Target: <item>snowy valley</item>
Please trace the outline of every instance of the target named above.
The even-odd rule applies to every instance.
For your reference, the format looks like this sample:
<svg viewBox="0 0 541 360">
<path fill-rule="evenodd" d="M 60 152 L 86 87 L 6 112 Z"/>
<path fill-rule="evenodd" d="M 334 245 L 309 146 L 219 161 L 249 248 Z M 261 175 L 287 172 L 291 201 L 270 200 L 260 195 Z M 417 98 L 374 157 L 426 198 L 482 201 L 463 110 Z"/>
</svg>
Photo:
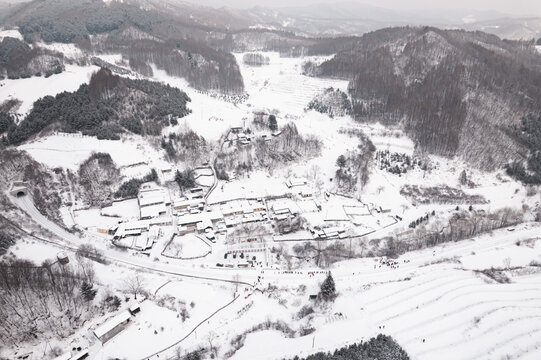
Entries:
<svg viewBox="0 0 541 360">
<path fill-rule="evenodd" d="M 46 61 L 13 70 L 0 54 L 0 98 L 0 188 L 0 359 L 323 359 L 322 354 L 346 347 L 364 355 L 358 359 L 539 359 L 541 355 L 541 198 L 537 150 L 540 120 L 534 115 L 541 57 L 533 44 L 521 54 L 524 70 L 509 59 L 515 46 L 493 37 L 423 29 L 405 30 L 396 38 L 384 32 L 385 42 L 378 50 L 371 37 L 354 50 L 316 52 L 320 43 L 284 49 L 282 42 L 302 41 L 279 33 L 235 33 L 231 54 L 181 41 L 174 45 L 159 39 L 170 23 L 154 20 L 152 32 L 125 27 L 67 42 L 33 41 L 24 49 L 24 56 L 57 58 L 58 72 L 45 75 Z M 468 71 L 482 73 L 476 80 L 480 97 L 473 96 L 473 85 L 454 89 L 465 99 L 422 112 L 415 105 L 401 113 L 384 86 L 404 83 L 402 98 L 427 83 L 437 83 L 440 70 L 446 73 L 450 53 L 469 48 L 500 60 L 529 79 L 507 104 L 497 102 L 508 77 L 489 81 L 474 63 Z M 440 145 L 445 131 L 422 132 L 413 119 L 432 115 L 447 126 L 459 117 L 466 120 L 449 145 Z M 7 55 L 40 32 L 6 26 L 0 33 Z M 396 70 L 389 84 L 362 72 L 361 65 L 372 66 L 371 59 Z M 144 47 L 126 43 L 130 35 L 163 56 L 154 62 Z M 408 43 L 430 45 L 428 57 L 422 58 Z M 348 64 L 363 51 L 372 51 L 362 63 Z M 209 30 L 210 44 L 227 41 Z M 478 160 L 491 157 L 490 165 L 481 166 Z M 464 111 L 446 113 L 447 107 Z"/>
</svg>

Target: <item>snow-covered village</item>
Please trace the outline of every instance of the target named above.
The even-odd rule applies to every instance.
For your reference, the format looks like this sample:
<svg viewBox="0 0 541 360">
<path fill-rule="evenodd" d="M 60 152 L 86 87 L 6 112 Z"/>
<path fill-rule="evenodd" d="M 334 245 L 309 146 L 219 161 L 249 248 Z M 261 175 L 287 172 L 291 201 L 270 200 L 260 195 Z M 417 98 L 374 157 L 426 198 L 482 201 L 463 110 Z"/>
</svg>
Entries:
<svg viewBox="0 0 541 360">
<path fill-rule="evenodd" d="M 354 2 L 322 4 L 296 8 L 237 7 L 220 0 L 202 3 L 173 0 L 45 0 L 0 2 L 0 350 L 0 359 L 57 360 L 93 359 L 170 360 L 233 359 L 320 360 L 541 359 L 541 270 L 541 116 L 541 22 L 468 13 L 452 21 L 452 14 L 420 17 Z"/>
</svg>

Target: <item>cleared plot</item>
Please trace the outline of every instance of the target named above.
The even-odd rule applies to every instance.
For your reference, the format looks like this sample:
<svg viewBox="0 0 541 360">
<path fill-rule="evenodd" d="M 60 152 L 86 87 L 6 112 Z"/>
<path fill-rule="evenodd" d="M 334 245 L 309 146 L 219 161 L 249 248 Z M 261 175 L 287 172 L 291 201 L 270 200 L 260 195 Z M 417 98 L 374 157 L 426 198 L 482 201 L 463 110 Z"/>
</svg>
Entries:
<svg viewBox="0 0 541 360">
<path fill-rule="evenodd" d="M 183 236 L 177 236 L 175 235 L 173 239 L 164 250 L 163 254 L 166 256 L 178 258 L 183 259 L 190 259 L 205 256 L 211 252 L 211 247 L 198 236 L 194 234 L 188 234 Z"/>
<path fill-rule="evenodd" d="M 124 219 L 137 219 L 139 216 L 139 208 L 137 199 L 130 199 L 128 200 L 113 202 L 111 206 L 105 207 L 101 209 L 101 215 L 107 216 L 111 216 L 120 217 Z"/>
<path fill-rule="evenodd" d="M 348 81 L 344 81 L 327 79 L 315 78 L 302 75 L 302 61 L 294 58 L 281 58 L 278 53 L 263 53 L 270 58 L 270 65 L 257 68 L 247 66 L 242 61 L 243 54 L 235 54 L 245 81 L 246 90 L 250 95 L 248 102 L 256 108 L 278 108 L 283 113 L 297 115 L 302 115 L 309 102 L 324 89 L 331 87 L 347 90 Z"/>
<path fill-rule="evenodd" d="M 97 227 L 107 229 L 112 226 L 117 224 L 121 221 L 121 217 L 103 216 L 100 213 L 100 209 L 90 209 L 86 210 L 78 210 L 74 211 L 75 222 L 80 226 L 84 228 L 88 228 Z"/>
<path fill-rule="evenodd" d="M 27 151 L 34 159 L 52 168 L 59 167 L 70 169 L 74 171 L 78 170 L 80 164 L 84 162 L 94 152 L 100 152 L 109 153 L 115 163 L 119 167 L 127 167 L 142 163 L 146 163 L 150 165 L 154 162 L 161 165 L 161 159 L 164 153 L 155 149 L 143 139 L 139 137 L 134 137 L 120 141 L 104 140 L 99 140 L 95 137 L 79 136 L 68 134 L 59 134 L 43 137 L 33 142 L 27 143 L 18 147 L 19 149 Z"/>
</svg>

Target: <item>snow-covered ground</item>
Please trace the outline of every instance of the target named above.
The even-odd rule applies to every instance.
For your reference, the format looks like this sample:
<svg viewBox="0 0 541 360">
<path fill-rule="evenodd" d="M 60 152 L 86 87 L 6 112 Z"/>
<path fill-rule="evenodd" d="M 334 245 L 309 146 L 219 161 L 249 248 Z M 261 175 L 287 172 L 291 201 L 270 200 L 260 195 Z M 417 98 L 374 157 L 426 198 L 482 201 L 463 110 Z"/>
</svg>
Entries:
<svg viewBox="0 0 541 360">
<path fill-rule="evenodd" d="M 313 335 L 291 339 L 275 331 L 262 332 L 249 335 L 245 345 L 237 354 L 235 359 L 246 359 L 252 356 L 262 359 L 276 359 L 327 350 L 368 339 L 378 333 L 390 334 L 404 347 L 412 359 L 475 359 L 526 358 L 535 359 L 541 355 L 541 348 L 539 323 L 541 299 L 541 268 L 527 266 L 532 261 L 540 262 L 541 238 L 537 237 L 528 245 L 515 246 L 516 239 L 527 239 L 540 233 L 538 227 L 518 233 L 509 233 L 504 230 L 470 241 L 407 254 L 398 259 L 399 269 L 390 269 L 385 266 L 380 267 L 376 259 L 352 260 L 339 263 L 332 269 L 340 295 L 334 304 L 318 317 L 321 324 Z M 506 272 L 512 280 L 510 284 L 502 284 L 471 270 L 484 270 L 493 267 L 505 267 L 526 266 L 524 270 L 511 270 Z M 335 317 L 334 313 L 343 313 L 343 318 Z"/>
<path fill-rule="evenodd" d="M 39 47 L 47 49 L 52 51 L 59 52 L 63 54 L 65 58 L 70 59 L 76 60 L 84 57 L 84 52 L 75 45 L 74 44 L 58 43 L 50 43 L 40 42 L 36 44 Z"/>
<path fill-rule="evenodd" d="M 4 37 L 10 37 L 15 38 L 21 40 L 23 40 L 23 36 L 22 35 L 18 30 L 14 29 L 8 30 L 4 30 L 3 28 L 1 29 L 0 30 L 0 41 L 2 41 Z"/>
<path fill-rule="evenodd" d="M 92 73 L 100 69 L 95 66 L 86 66 L 84 67 L 67 64 L 64 72 L 50 76 L 49 78 L 41 77 L 33 77 L 26 79 L 6 79 L 0 81 L 0 99 L 4 100 L 11 99 L 17 99 L 23 102 L 17 112 L 23 115 L 30 111 L 35 101 L 47 95 L 54 96 L 64 91 L 75 91 L 83 84 L 88 82 Z"/>
<path fill-rule="evenodd" d="M 70 134 L 61 133 L 44 137 L 31 142 L 23 144 L 18 148 L 26 151 L 36 160 L 52 168 L 61 167 L 76 171 L 83 162 L 88 159 L 93 152 L 98 152 L 109 153 L 117 166 L 127 168 L 142 163 L 146 163 L 146 165 L 154 166 L 159 170 L 163 162 L 164 152 L 160 149 L 155 148 L 143 139 L 139 137 L 130 137 L 120 141 L 110 140 L 99 140 L 95 137 L 83 136 L 76 134 Z M 149 173 L 146 167 L 131 175 L 136 175 L 140 172 L 144 174 Z"/>
<path fill-rule="evenodd" d="M 243 54 L 235 54 L 244 80 L 246 91 L 250 96 L 248 104 L 255 108 L 276 109 L 283 113 L 298 116 L 302 116 L 307 105 L 315 96 L 330 86 L 347 92 L 348 81 L 333 80 L 310 77 L 302 75 L 302 62 L 310 60 L 321 61 L 317 58 L 307 58 L 303 59 L 293 58 L 281 58 L 278 53 L 265 53 L 263 56 L 270 57 L 270 64 L 259 67 L 252 67 L 245 64 L 242 60 Z"/>
<path fill-rule="evenodd" d="M 149 299 L 141 305 L 142 311 L 122 333 L 103 346 L 88 335 L 103 317 L 86 326 L 74 336 L 91 346 L 91 359 L 110 358 L 144 359 L 161 350 L 160 357 L 171 355 L 177 345 L 188 351 L 208 344 L 210 337 L 220 346 L 218 359 L 229 349 L 232 337 L 268 320 L 282 320 L 295 330 L 304 325 L 314 327 L 315 332 L 309 336 L 289 338 L 274 330 L 261 331 L 248 335 L 244 346 L 233 355 L 233 359 L 278 359 L 329 350 L 383 333 L 392 335 L 413 359 L 499 359 L 505 356 L 536 359 L 540 358 L 541 272 L 539 267 L 528 265 L 541 262 L 540 227 L 536 224 L 524 224 L 511 231 L 501 230 L 473 239 L 408 253 L 398 259 L 399 268 L 380 267 L 379 259 L 370 258 L 346 260 L 334 264 L 331 268 L 339 293 L 336 303 L 317 308 L 312 320 L 295 318 L 302 305 L 312 305 L 307 297 L 316 292 L 326 273 L 307 264 L 294 271 L 284 271 L 282 263 L 265 262 L 265 267 L 239 269 L 236 262 L 224 258 L 224 253 L 235 248 L 218 237 L 217 244 L 207 244 L 193 236 L 182 236 L 172 242 L 182 251 L 170 255 L 189 257 L 204 255 L 210 247 L 212 253 L 203 259 L 186 261 L 162 256 L 171 231 L 155 244 L 149 256 L 135 251 L 114 249 L 105 238 L 84 233 L 84 241 L 53 224 L 38 213 L 28 197 L 13 201 L 54 234 L 53 245 L 27 239 L 17 244 L 12 253 L 39 263 L 63 250 L 72 255 L 78 244 L 90 242 L 104 253 L 110 265 L 95 264 L 100 287 L 114 291 L 122 288 L 123 278 L 136 272 L 144 277 Z M 350 117 L 334 118 L 304 109 L 313 96 L 330 86 L 346 91 L 347 82 L 301 76 L 302 59 L 281 58 L 270 52 L 271 65 L 254 68 L 245 66 L 237 55 L 249 97 L 246 102 L 236 105 L 190 88 L 184 80 L 168 76 L 162 71 L 154 69 L 154 79 L 177 86 L 188 93 L 192 100 L 188 105 L 193 112 L 168 131 L 190 128 L 211 141 L 219 139 L 230 126 L 242 125 L 254 109 L 277 109 L 279 126 L 293 120 L 301 134 L 317 135 L 323 142 L 320 156 L 308 161 L 290 164 L 270 174 L 262 169 L 228 182 L 220 182 L 208 199 L 209 204 L 245 197 L 260 198 L 295 192 L 286 186 L 286 180 L 295 177 L 308 177 L 310 190 L 317 190 L 315 183 L 320 181 L 321 193 L 310 199 L 286 200 L 290 206 L 300 210 L 311 226 L 331 221 L 356 224 L 358 234 L 378 230 L 373 236 L 354 241 L 364 241 L 406 230 L 409 222 L 434 209 L 447 216 L 454 205 L 415 206 L 399 192 L 403 185 L 459 187 L 459 173 L 465 169 L 476 186 L 464 192 L 483 195 L 489 202 L 482 209 L 493 210 L 508 206 L 518 209 L 533 205 L 540 197 L 527 198 L 524 187 L 497 173 L 486 174 L 470 168 L 459 160 L 429 157 L 434 166 L 429 173 L 416 169 L 400 176 L 374 168 L 369 184 L 354 199 L 322 193 L 336 190 L 331 179 L 335 176 L 337 156 L 357 147 L 359 140 L 339 130 L 361 129 L 371 138 L 377 149 L 414 155 L 414 143 L 397 129 L 389 129 L 377 124 L 357 124 Z M 140 137 L 126 136 L 120 141 L 110 141 L 81 136 L 56 134 L 19 146 L 35 159 L 51 167 L 64 167 L 74 171 L 94 152 L 108 152 L 126 177 L 140 177 L 153 168 L 168 166 L 162 149 Z M 139 217 L 137 200 L 127 200 L 102 209 L 63 210 L 63 216 L 75 224 L 88 229 Z M 241 246 L 261 247 L 258 258 L 269 258 L 269 250 L 296 236 L 311 236 L 307 230 L 299 234 L 270 237 L 267 248 L 259 242 Z M 0 90 L 19 95 L 25 108 L 43 89 L 32 90 L 26 97 L 21 85 L 7 83 Z M 511 283 L 498 283 L 480 271 L 492 268 L 521 267 L 504 271 Z M 370 213 L 366 204 L 391 210 L 387 214 Z M 199 181 L 206 186 L 214 184 L 213 176 L 202 176 Z M 64 78 L 52 92 L 67 90 L 69 85 Z M 181 309 L 187 309 L 190 318 L 181 320 Z M 41 78 L 35 78 L 26 86 L 37 86 Z M 403 215 L 404 222 L 397 222 L 391 215 Z M 235 266 L 224 268 L 217 266 L 217 261 Z M 120 60 L 114 55 L 106 58 L 112 63 Z M 90 75 L 92 67 L 77 76 Z M 230 281 L 245 282 L 237 286 Z M 208 175 L 206 168 L 198 173 Z"/>
</svg>

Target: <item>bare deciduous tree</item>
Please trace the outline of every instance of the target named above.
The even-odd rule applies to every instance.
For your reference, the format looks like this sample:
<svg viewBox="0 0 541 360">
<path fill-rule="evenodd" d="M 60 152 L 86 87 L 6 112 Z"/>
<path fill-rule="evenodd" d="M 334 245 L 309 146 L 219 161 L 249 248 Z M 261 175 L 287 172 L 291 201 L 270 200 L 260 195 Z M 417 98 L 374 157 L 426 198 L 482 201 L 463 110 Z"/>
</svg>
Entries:
<svg viewBox="0 0 541 360">
<path fill-rule="evenodd" d="M 127 291 L 134 294 L 134 298 L 137 299 L 137 294 L 141 294 L 144 290 L 145 283 L 141 276 L 138 274 L 134 275 L 129 277 L 130 278 L 125 279 L 124 284 L 126 288 Z"/>
</svg>

